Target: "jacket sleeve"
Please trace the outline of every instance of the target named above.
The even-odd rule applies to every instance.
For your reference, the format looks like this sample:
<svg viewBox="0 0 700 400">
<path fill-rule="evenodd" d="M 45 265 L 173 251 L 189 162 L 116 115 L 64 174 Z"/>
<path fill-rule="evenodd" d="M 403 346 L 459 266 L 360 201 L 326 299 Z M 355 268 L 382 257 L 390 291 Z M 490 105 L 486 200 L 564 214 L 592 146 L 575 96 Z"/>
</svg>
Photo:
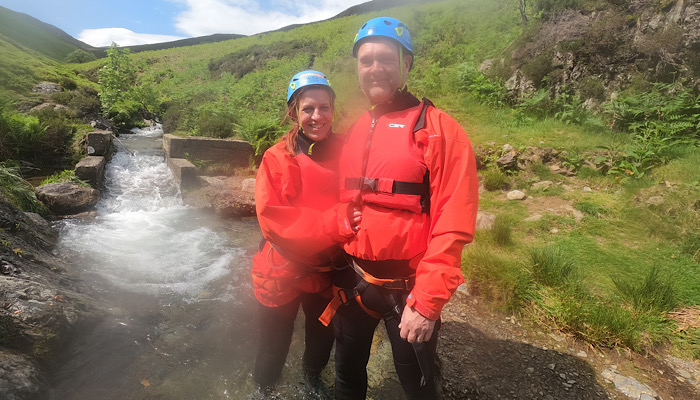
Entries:
<svg viewBox="0 0 700 400">
<path fill-rule="evenodd" d="M 352 233 L 347 216 L 346 205 L 337 205 L 327 210 L 321 211 L 312 208 L 293 206 L 292 201 L 301 194 L 301 176 L 298 164 L 281 146 L 274 146 L 265 153 L 256 178 L 255 195 L 256 210 L 259 223 L 265 238 L 285 250 L 285 254 L 297 255 L 301 260 L 307 260 L 340 242 L 344 242 Z"/>
<path fill-rule="evenodd" d="M 467 135 L 455 120 L 440 110 L 430 108 L 425 129 L 428 135 L 428 144 L 425 148 L 425 160 L 429 170 L 430 184 L 430 224 L 426 251 L 416 267 L 416 281 L 415 286 L 408 299 L 408 304 L 425 317 L 435 320 L 439 318 L 442 309 L 459 285 L 464 281 L 461 270 L 461 256 L 464 246 L 473 240 L 478 208 L 478 180 L 473 150 Z"/>
</svg>

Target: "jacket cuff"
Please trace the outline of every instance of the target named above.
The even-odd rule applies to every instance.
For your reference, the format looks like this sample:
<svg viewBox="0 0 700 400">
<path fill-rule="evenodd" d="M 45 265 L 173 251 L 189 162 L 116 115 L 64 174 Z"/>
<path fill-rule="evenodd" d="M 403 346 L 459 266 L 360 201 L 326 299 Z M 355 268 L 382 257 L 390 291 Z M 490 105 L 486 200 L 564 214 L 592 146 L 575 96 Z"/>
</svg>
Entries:
<svg viewBox="0 0 700 400">
<path fill-rule="evenodd" d="M 425 317 L 431 320 L 435 321 L 440 318 L 441 310 L 436 310 L 432 309 L 419 300 L 417 298 L 414 292 L 411 292 L 407 298 L 407 306 L 411 307 L 420 314 Z"/>
<path fill-rule="evenodd" d="M 327 220 L 325 221 L 330 233 L 337 242 L 344 242 L 354 234 L 350 220 L 348 216 L 348 211 L 349 203 L 343 203 L 338 205 L 337 205 L 326 214 Z"/>
</svg>

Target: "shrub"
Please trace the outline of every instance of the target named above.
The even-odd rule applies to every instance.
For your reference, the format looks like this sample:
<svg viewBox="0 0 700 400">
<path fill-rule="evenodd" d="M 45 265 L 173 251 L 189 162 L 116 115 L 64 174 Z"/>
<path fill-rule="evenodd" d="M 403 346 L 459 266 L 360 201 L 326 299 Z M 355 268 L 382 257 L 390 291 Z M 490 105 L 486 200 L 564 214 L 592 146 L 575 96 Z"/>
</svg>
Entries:
<svg viewBox="0 0 700 400">
<path fill-rule="evenodd" d="M 75 170 L 65 170 L 55 173 L 44 179 L 41 183 L 41 185 L 45 185 L 50 183 L 71 182 L 77 183 L 81 186 L 90 187 L 90 184 L 87 182 L 78 178 L 75 174 Z"/>
<path fill-rule="evenodd" d="M 97 59 L 97 56 L 84 50 L 80 49 L 76 49 L 65 57 L 65 63 L 83 63 L 95 60 Z"/>
<path fill-rule="evenodd" d="M 62 92 L 57 92 L 52 94 L 50 99 L 59 104 L 65 105 L 69 105 L 75 96 L 76 95 L 72 92 L 66 91 L 60 91 Z"/>
<path fill-rule="evenodd" d="M 500 246 L 511 246 L 514 242 L 512 233 L 513 219 L 500 215 L 498 215 L 495 220 L 491 232 L 494 242 Z"/>
<path fill-rule="evenodd" d="M 172 133 L 178 130 L 179 123 L 182 116 L 182 108 L 178 105 L 173 105 L 167 108 L 162 117 L 162 126 L 164 133 Z"/>
<path fill-rule="evenodd" d="M 520 309 L 528 302 L 532 295 L 532 279 L 530 273 L 515 262 L 500 255 L 488 246 L 483 246 L 479 241 L 478 235 L 482 232 L 477 230 L 477 237 L 474 243 L 467 246 L 465 255 L 462 259 L 462 269 L 469 285 L 470 290 L 483 297 L 494 302 L 499 306 L 507 310 L 512 311 Z"/>
<path fill-rule="evenodd" d="M 260 157 L 267 148 L 271 147 L 284 132 L 277 119 L 272 118 L 248 117 L 242 119 L 239 123 L 235 124 L 236 129 L 241 138 L 249 142 L 255 148 L 255 157 Z"/>
<path fill-rule="evenodd" d="M 203 109 L 198 115 L 196 133 L 201 136 L 216 138 L 227 138 L 233 136 L 234 134 L 233 130 L 234 124 L 233 116 L 229 113 L 223 111 L 207 109 Z"/>
<path fill-rule="evenodd" d="M 34 114 L 38 119 L 43 128 L 44 134 L 39 143 L 39 147 L 35 149 L 38 158 L 49 159 L 62 156 L 69 153 L 73 138 L 76 129 L 65 113 L 57 111 L 47 107 L 37 111 Z"/>
<path fill-rule="evenodd" d="M 459 88 L 464 91 L 468 92 L 475 96 L 481 103 L 497 106 L 502 106 L 506 104 L 507 96 L 507 92 L 502 83 L 493 80 L 487 77 L 474 66 L 468 63 L 463 63 L 458 66 L 458 76 Z"/>
<path fill-rule="evenodd" d="M 97 93 L 93 93 L 89 90 L 81 90 L 74 93 L 74 95 L 68 105 L 75 110 L 78 117 L 82 117 L 90 115 L 96 115 L 100 113 L 100 102 Z"/>
<path fill-rule="evenodd" d="M 597 218 L 605 214 L 606 212 L 605 208 L 597 204 L 591 202 L 583 201 L 579 201 L 574 204 L 574 208 L 584 213 L 592 216 Z"/>
<path fill-rule="evenodd" d="M 571 278 L 575 277 L 576 269 L 574 262 L 570 259 L 559 249 L 555 247 L 545 247 L 530 250 L 530 268 L 536 281 L 548 287 L 558 287 L 563 285 L 568 282 Z"/>
<path fill-rule="evenodd" d="M 489 168 L 482 173 L 483 181 L 484 188 L 489 191 L 506 190 L 510 188 L 510 180 L 508 176 L 502 171 L 499 168 L 493 167 Z"/>
<path fill-rule="evenodd" d="M 0 162 L 0 187 L 9 201 L 11 203 L 23 211 L 45 214 L 49 211 L 45 207 L 36 197 L 34 189 L 31 184 L 23 179 L 17 167 L 10 167 Z"/>
<path fill-rule="evenodd" d="M 615 286 L 622 297 L 631 304 L 634 309 L 641 312 L 667 312 L 676 307 L 677 301 L 674 287 L 671 280 L 662 276 L 658 268 L 653 267 L 645 277 L 642 282 L 635 282 L 625 281 L 619 278 L 612 278 Z"/>
<path fill-rule="evenodd" d="M 553 55 L 550 50 L 549 52 L 544 52 L 530 59 L 522 66 L 522 70 L 525 75 L 532 80 L 536 87 L 541 87 L 543 79 L 552 71 L 553 67 L 552 63 Z"/>
<path fill-rule="evenodd" d="M 65 77 L 61 77 L 58 82 L 62 87 L 64 90 L 71 91 L 76 90 L 78 86 L 76 82 L 69 78 Z"/>
</svg>

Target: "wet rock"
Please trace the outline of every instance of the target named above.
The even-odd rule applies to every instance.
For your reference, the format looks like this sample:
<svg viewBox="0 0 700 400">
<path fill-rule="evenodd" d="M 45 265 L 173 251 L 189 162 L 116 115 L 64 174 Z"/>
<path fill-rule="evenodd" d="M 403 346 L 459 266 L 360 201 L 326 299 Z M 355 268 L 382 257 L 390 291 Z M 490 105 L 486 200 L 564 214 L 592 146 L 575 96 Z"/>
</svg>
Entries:
<svg viewBox="0 0 700 400">
<path fill-rule="evenodd" d="M 70 266 L 60 257 L 53 253 L 58 235 L 41 216 L 31 213 L 24 213 L 12 205 L 2 200 L 0 195 L 0 241 L 6 245 L 0 247 L 0 311 L 0 399 L 24 399 L 45 398 L 46 379 L 42 369 L 44 365 L 48 365 L 57 350 L 77 327 L 80 321 L 84 321 L 99 308 L 98 302 L 87 294 L 88 289 L 69 273 Z"/>
<path fill-rule="evenodd" d="M 255 178 L 247 178 L 249 179 L 244 179 L 241 184 L 241 190 L 245 192 L 247 192 L 254 193 L 255 189 L 255 182 L 256 182 Z"/>
<path fill-rule="evenodd" d="M 43 374 L 34 361 L 23 355 L 11 352 L 4 352 L 0 351 L 0 398 L 11 400 L 18 399 L 42 398 L 45 393 L 41 384 L 44 380 Z"/>
<path fill-rule="evenodd" d="M 638 400 L 660 400 L 660 398 L 656 392 L 648 386 L 631 377 L 624 376 L 615 369 L 613 368 L 609 368 L 602 372 L 602 376 L 614 384 L 617 390 L 624 394 L 631 399 Z"/>
<path fill-rule="evenodd" d="M 233 217 L 247 217 L 256 215 L 255 210 L 254 192 L 250 189 L 250 182 L 244 184 L 242 178 L 232 177 L 208 177 L 204 176 L 199 178 L 200 182 L 199 188 L 192 190 L 183 191 L 183 200 L 186 204 L 196 208 L 210 209 L 218 215 L 228 218 Z"/>
<path fill-rule="evenodd" d="M 100 193 L 98 190 L 88 187 L 84 187 L 72 182 L 62 182 L 58 183 L 50 183 L 37 188 L 37 198 L 41 201 L 53 212 L 60 215 L 69 215 L 78 213 L 89 210 L 99 201 Z"/>
</svg>

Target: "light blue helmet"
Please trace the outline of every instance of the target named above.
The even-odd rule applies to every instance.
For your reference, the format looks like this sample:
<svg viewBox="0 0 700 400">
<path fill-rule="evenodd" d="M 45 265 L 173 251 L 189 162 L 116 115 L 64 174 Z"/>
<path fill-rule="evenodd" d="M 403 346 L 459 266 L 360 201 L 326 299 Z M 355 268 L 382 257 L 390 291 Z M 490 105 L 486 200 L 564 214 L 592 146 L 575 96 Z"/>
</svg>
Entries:
<svg viewBox="0 0 700 400">
<path fill-rule="evenodd" d="M 326 75 L 321 72 L 313 70 L 306 70 L 298 73 L 293 76 L 288 85 L 287 104 L 290 104 L 298 90 L 303 87 L 317 85 L 329 88 L 333 98 L 335 94 Z"/>
<path fill-rule="evenodd" d="M 358 50 L 364 39 L 377 36 L 389 38 L 397 42 L 407 51 L 412 55 L 413 53 L 412 44 L 409 31 L 404 23 L 397 19 L 390 17 L 377 17 L 366 22 L 359 30 L 356 36 L 353 49 L 353 56 L 357 57 Z"/>
</svg>

